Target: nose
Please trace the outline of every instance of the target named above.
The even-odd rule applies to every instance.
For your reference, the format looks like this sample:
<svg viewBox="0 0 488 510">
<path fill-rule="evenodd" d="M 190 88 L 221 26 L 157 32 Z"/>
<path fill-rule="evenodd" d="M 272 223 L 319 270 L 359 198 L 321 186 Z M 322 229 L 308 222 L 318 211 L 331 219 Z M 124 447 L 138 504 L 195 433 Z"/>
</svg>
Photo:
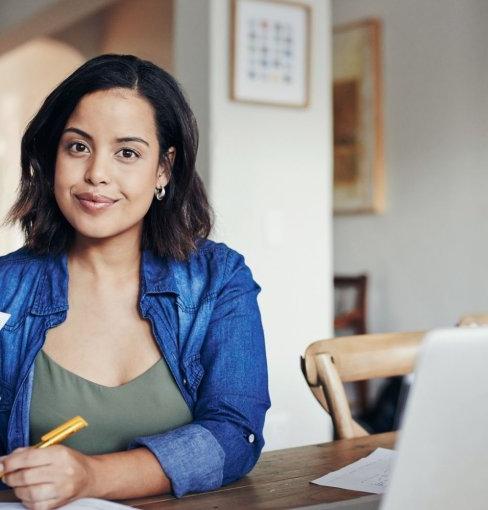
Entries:
<svg viewBox="0 0 488 510">
<path fill-rule="evenodd" d="M 104 159 L 103 154 L 95 154 L 90 160 L 85 173 L 85 181 L 95 186 L 99 184 L 106 184 L 110 183 L 110 179 L 109 162 Z"/>
</svg>

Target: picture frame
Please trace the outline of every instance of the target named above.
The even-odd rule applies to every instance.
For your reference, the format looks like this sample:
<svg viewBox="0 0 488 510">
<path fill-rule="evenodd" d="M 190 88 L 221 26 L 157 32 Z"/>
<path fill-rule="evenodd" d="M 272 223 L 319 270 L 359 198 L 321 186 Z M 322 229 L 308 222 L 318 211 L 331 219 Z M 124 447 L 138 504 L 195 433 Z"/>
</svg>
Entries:
<svg viewBox="0 0 488 510">
<path fill-rule="evenodd" d="M 241 102 L 301 108 L 307 107 L 309 102 L 310 43 L 311 9 L 308 5 L 279 0 L 231 0 L 230 67 L 230 100 Z"/>
<path fill-rule="evenodd" d="M 382 22 L 375 17 L 333 28 L 333 110 L 334 164 L 333 207 L 335 214 L 381 213 L 385 210 L 384 157 L 382 91 L 382 69 L 381 60 Z"/>
</svg>

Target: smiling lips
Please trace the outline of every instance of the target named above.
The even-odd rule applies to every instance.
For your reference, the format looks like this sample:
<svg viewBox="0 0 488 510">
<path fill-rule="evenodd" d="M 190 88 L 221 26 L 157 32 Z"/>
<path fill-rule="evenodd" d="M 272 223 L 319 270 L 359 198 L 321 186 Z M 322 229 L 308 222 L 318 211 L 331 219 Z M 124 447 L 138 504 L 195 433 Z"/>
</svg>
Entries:
<svg viewBox="0 0 488 510">
<path fill-rule="evenodd" d="M 103 210 L 107 209 L 119 200 L 110 198 L 105 196 L 92 193 L 82 193 L 75 195 L 78 200 L 84 209 L 90 211 L 94 211 Z"/>
</svg>

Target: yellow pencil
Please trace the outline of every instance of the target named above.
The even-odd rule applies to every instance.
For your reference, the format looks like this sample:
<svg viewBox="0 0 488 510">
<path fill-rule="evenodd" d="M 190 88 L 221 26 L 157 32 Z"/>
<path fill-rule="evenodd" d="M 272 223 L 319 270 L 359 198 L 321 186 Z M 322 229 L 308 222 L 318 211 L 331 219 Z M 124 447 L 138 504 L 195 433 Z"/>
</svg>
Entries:
<svg viewBox="0 0 488 510">
<path fill-rule="evenodd" d="M 35 448 L 44 448 L 61 442 L 89 425 L 81 416 L 76 416 L 42 436 L 40 442 L 33 446 Z M 0 476 L 1 478 L 5 473 L 0 471 Z"/>
</svg>

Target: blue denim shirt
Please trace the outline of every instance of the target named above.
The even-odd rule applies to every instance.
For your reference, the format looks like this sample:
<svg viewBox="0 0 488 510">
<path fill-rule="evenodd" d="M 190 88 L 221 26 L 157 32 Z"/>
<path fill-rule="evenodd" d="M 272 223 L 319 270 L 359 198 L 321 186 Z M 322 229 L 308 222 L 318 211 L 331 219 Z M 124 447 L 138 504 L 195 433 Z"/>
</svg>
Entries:
<svg viewBox="0 0 488 510">
<path fill-rule="evenodd" d="M 142 316 L 150 321 L 155 339 L 193 416 L 193 423 L 160 434 L 135 438 L 128 448 L 145 446 L 155 455 L 172 483 L 174 494 L 179 497 L 189 492 L 208 491 L 242 477 L 255 465 L 264 443 L 262 432 L 265 413 L 269 406 L 266 360 L 261 320 L 256 298 L 260 288 L 254 281 L 243 257 L 223 244 L 204 240 L 188 261 L 182 262 L 160 258 L 147 251 L 143 252 L 141 263 L 139 309 Z M 0 456 L 9 453 L 18 447 L 29 445 L 29 413 L 33 381 L 34 359 L 44 343 L 47 330 L 60 324 L 66 319 L 68 307 L 68 283 L 67 256 L 36 256 L 24 248 L 0 258 L 0 310 L 11 315 L 0 334 Z"/>
</svg>

